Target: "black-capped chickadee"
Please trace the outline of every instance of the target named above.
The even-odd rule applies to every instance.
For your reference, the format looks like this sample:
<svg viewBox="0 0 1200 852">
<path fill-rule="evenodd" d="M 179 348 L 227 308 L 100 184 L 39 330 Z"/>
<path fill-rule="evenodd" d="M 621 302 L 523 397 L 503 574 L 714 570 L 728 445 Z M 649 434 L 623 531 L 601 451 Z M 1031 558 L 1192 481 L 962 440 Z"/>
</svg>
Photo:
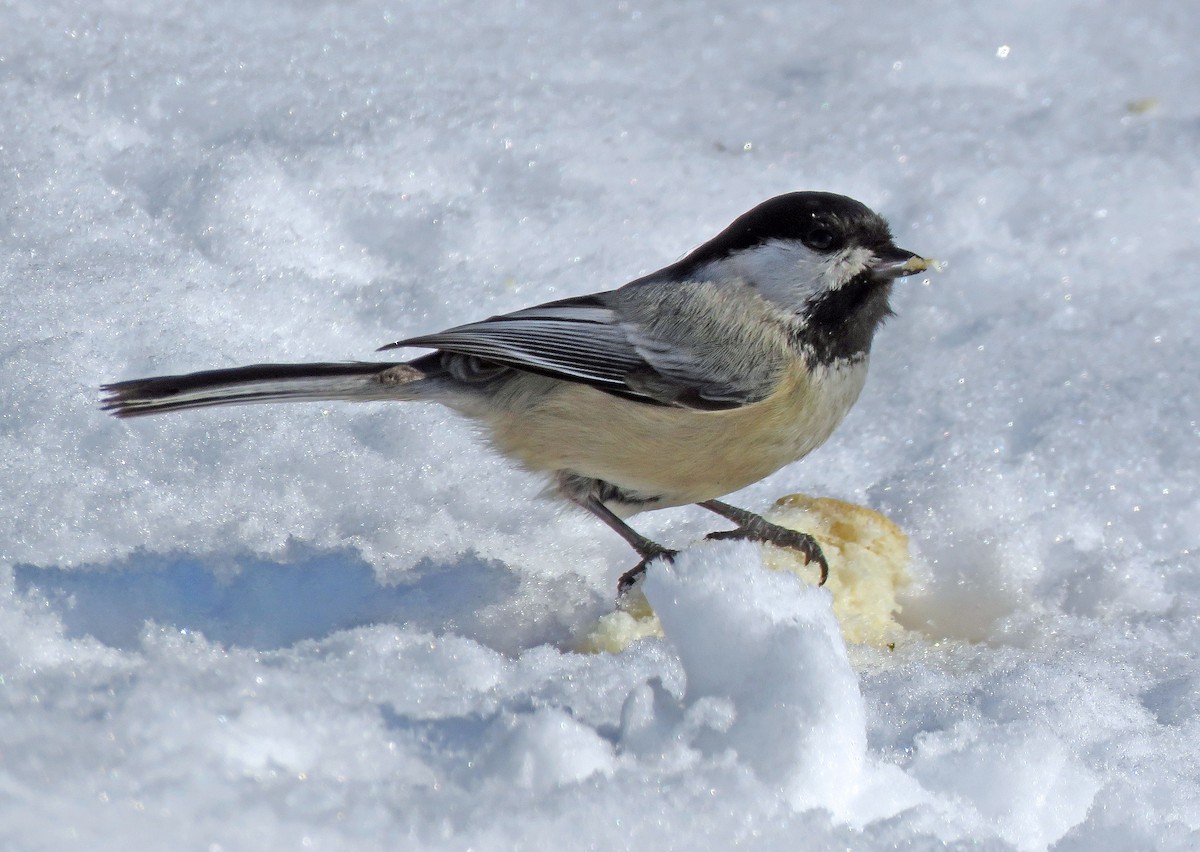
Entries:
<svg viewBox="0 0 1200 852">
<path fill-rule="evenodd" d="M 483 425 L 494 446 L 529 469 L 549 474 L 556 494 L 592 513 L 626 539 L 643 560 L 620 579 L 619 591 L 625 593 L 652 560 L 675 553 L 640 535 L 621 519 L 637 512 L 694 503 L 736 523 L 737 529 L 713 533 L 709 538 L 748 538 L 793 547 L 820 566 L 822 583 L 829 570 L 816 540 L 715 499 L 749 485 L 818 448 L 840 423 L 863 389 L 873 334 L 890 312 L 889 297 L 893 280 L 925 270 L 929 261 L 894 245 L 886 220 L 855 200 L 826 192 L 794 192 L 763 202 L 681 260 L 615 290 L 557 301 L 383 346 L 383 350 L 412 346 L 435 351 L 407 362 L 371 363 L 264 364 L 109 384 L 103 407 L 120 418 L 217 405 L 307 400 L 402 400 L 439 402 Z"/>
</svg>

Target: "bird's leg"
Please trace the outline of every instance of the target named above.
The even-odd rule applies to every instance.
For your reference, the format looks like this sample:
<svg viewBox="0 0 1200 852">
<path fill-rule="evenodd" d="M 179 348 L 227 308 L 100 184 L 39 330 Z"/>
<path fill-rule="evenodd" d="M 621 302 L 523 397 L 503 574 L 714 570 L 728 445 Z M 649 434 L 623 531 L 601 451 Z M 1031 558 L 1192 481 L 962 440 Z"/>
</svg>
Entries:
<svg viewBox="0 0 1200 852">
<path fill-rule="evenodd" d="M 696 504 L 701 507 L 724 517 L 739 525 L 736 529 L 710 533 L 706 538 L 715 540 L 732 539 L 746 539 L 789 548 L 800 552 L 808 563 L 817 563 L 820 570 L 820 585 L 824 585 L 828 577 L 829 570 L 827 561 L 818 543 L 811 535 L 774 524 L 754 513 L 717 500 L 709 500 Z"/>
<path fill-rule="evenodd" d="M 624 597 L 629 591 L 645 574 L 648 564 L 656 559 L 661 558 L 671 561 L 678 552 L 667 548 L 639 534 L 593 495 L 574 500 L 577 504 L 589 511 L 621 536 L 643 559 L 636 566 L 621 576 L 618 582 L 618 598 Z"/>
</svg>

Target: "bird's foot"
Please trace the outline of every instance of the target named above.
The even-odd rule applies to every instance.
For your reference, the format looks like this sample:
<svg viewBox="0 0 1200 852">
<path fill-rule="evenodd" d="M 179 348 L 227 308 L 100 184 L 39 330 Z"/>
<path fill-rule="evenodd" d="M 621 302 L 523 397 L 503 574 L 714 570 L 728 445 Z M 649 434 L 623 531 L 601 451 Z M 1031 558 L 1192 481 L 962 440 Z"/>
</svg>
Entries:
<svg viewBox="0 0 1200 852">
<path fill-rule="evenodd" d="M 820 546 L 814 537 L 808 534 L 777 525 L 757 516 L 752 516 L 746 523 L 732 530 L 716 531 L 705 537 L 711 540 L 749 540 L 766 543 L 794 550 L 804 556 L 806 563 L 816 563 L 820 571 L 819 585 L 824 585 L 828 578 L 829 570 L 827 561 Z"/>
<path fill-rule="evenodd" d="M 649 550 L 643 553 L 644 558 L 634 567 L 621 576 L 618 582 L 618 601 L 626 598 L 636 586 L 638 586 L 645 576 L 648 564 L 658 559 L 664 559 L 668 562 L 672 562 L 678 551 L 660 547 L 656 550 Z"/>
</svg>

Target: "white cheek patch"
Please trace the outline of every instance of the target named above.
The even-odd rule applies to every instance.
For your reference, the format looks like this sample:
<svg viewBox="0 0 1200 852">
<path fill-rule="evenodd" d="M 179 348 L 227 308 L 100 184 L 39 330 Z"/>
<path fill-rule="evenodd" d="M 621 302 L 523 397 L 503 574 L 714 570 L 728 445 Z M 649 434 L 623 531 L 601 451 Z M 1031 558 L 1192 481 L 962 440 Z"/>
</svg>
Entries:
<svg viewBox="0 0 1200 852">
<path fill-rule="evenodd" d="M 823 293 L 838 289 L 869 267 L 875 256 L 868 248 L 854 247 L 831 254 L 816 253 L 797 241 L 779 241 L 769 242 L 713 263 L 699 276 L 708 280 L 739 279 L 748 282 L 767 299 L 791 313 L 798 313 Z"/>
<path fill-rule="evenodd" d="M 861 247 L 854 247 L 838 253 L 832 257 L 832 271 L 829 277 L 831 284 L 830 289 L 837 289 L 855 277 L 868 269 L 877 258 L 871 250 Z"/>
</svg>

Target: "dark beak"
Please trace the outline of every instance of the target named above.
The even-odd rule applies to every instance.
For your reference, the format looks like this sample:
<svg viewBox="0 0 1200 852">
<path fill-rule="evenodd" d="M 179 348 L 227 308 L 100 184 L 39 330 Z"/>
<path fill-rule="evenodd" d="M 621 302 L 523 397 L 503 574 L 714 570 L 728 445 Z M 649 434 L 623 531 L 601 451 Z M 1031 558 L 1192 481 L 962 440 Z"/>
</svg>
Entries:
<svg viewBox="0 0 1200 852">
<path fill-rule="evenodd" d="M 930 261 L 912 252 L 890 245 L 876 252 L 876 261 L 871 265 L 870 274 L 875 280 L 891 280 L 919 273 L 928 269 L 932 265 Z"/>
</svg>

